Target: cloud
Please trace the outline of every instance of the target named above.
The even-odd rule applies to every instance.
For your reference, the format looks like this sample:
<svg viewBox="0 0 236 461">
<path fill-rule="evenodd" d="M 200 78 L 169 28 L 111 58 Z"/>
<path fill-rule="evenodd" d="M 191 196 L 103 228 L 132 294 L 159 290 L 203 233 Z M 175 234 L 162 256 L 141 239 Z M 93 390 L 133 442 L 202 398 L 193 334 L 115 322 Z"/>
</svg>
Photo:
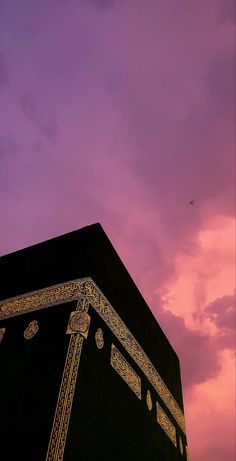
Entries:
<svg viewBox="0 0 236 461">
<path fill-rule="evenodd" d="M 90 3 L 96 8 L 102 10 L 114 7 L 118 2 L 119 4 L 121 0 L 89 0 Z"/>
<path fill-rule="evenodd" d="M 169 311 L 159 310 L 157 314 L 157 319 L 167 336 L 170 340 L 180 359 L 183 385 L 185 390 L 189 389 L 197 384 L 205 382 L 217 376 L 221 368 L 218 346 L 214 337 L 208 335 L 203 331 L 190 329 L 186 324 L 184 319 L 182 317 L 175 315 Z"/>
<path fill-rule="evenodd" d="M 1 204 L 2 228 L 1 251 L 5 253 L 69 231 L 95 221 L 101 221 L 108 235 L 180 357 L 184 388 L 189 396 L 194 389 L 210 389 L 206 399 L 196 392 L 185 408 L 191 408 L 192 419 L 197 414 L 195 425 L 186 425 L 190 434 L 201 434 L 195 438 L 195 460 L 206 459 L 207 453 L 222 461 L 228 458 L 219 442 L 225 423 L 222 411 L 213 413 L 222 396 L 216 392 L 223 365 L 222 353 L 233 349 L 230 306 L 232 251 L 228 244 L 231 240 L 231 230 L 226 232 L 227 220 L 235 216 L 234 136 L 233 39 L 232 27 L 233 9 L 231 0 L 208 0 L 201 2 L 152 0 L 98 1 L 71 0 L 58 2 L 14 2 L 14 12 L 6 0 L 1 32 L 7 44 L 13 47 L 14 87 L 12 93 L 6 96 L 4 114 L 4 163 L 10 158 L 7 173 L 2 173 L 3 185 L 9 180 L 19 192 L 19 199 L 13 201 L 8 183 Z M 21 154 L 12 159 L 6 152 L 12 146 L 6 135 L 12 131 L 19 141 Z M 206 427 L 201 431 L 210 397 L 215 393 Z M 214 419 L 219 419 L 216 444 Z M 170 299 L 166 306 L 161 298 L 164 294 Z M 9 73 L 4 63 L 5 84 Z M 20 100 L 13 104 L 14 95 L 21 95 Z M 196 199 L 194 207 L 188 205 L 191 198 Z"/>
<path fill-rule="evenodd" d="M 184 318 L 160 307 L 162 303 L 161 298 L 159 307 L 156 311 L 156 317 L 177 353 L 180 358 L 184 389 L 187 390 L 198 384 L 206 382 L 217 377 L 222 368 L 221 353 L 225 350 L 229 350 L 233 351 L 235 347 L 235 296 L 231 295 L 225 295 L 215 300 L 207 305 L 202 312 L 194 315 L 195 319 L 201 318 L 202 330 L 197 323 L 192 327 L 187 326 Z M 219 331 L 213 333 L 205 328 L 204 322 L 208 319 L 212 321 Z"/>
<path fill-rule="evenodd" d="M 236 12 L 235 1 L 233 0 L 220 0 L 220 11 L 219 18 L 220 22 L 233 23 L 235 23 L 236 19 Z"/>
<path fill-rule="evenodd" d="M 207 306 L 203 311 L 203 315 L 211 320 L 219 329 L 224 328 L 231 329 L 229 330 L 234 330 L 235 326 L 234 324 L 235 318 L 235 296 L 231 295 L 226 295 L 219 298 L 214 301 Z"/>
<path fill-rule="evenodd" d="M 230 351 L 225 351 L 221 353 L 222 369 L 218 376 L 214 379 L 194 387 L 191 392 L 187 393 L 185 401 L 185 413 L 187 425 L 188 440 L 190 448 L 190 457 L 191 461 L 207 460 L 213 460 L 222 461 L 235 459 L 235 413 L 234 409 L 235 393 L 235 381 L 232 371 L 235 367 L 235 357 Z"/>
<path fill-rule="evenodd" d="M 218 331 L 216 339 L 219 348 L 223 349 L 225 348 L 234 349 L 236 344 L 235 325 L 235 310 L 236 306 L 235 299 L 235 295 L 225 295 L 215 300 L 209 304 L 205 308 L 201 314 L 201 318 L 208 319 L 216 326 Z"/>
<path fill-rule="evenodd" d="M 8 156 L 16 152 L 17 148 L 17 144 L 15 139 L 12 133 L 9 134 L 4 136 L 1 136 L 0 139 L 0 158 L 3 158 Z"/>
<path fill-rule="evenodd" d="M 233 52 L 223 53 L 216 58 L 213 63 L 209 66 L 206 77 L 206 84 L 208 101 L 212 111 L 215 110 L 215 117 L 222 117 L 222 113 L 224 116 L 224 123 L 234 123 L 235 113 L 235 79 L 236 75 L 235 66 L 235 57 L 234 50 L 231 51 Z"/>
<path fill-rule="evenodd" d="M 43 136 L 50 140 L 54 139 L 57 135 L 59 131 L 59 125 L 56 119 L 47 115 L 43 114 L 40 104 L 33 94 L 27 92 L 22 94 L 19 100 L 20 106 L 23 112 L 35 126 L 40 132 Z"/>
<path fill-rule="evenodd" d="M 1 49 L 0 50 L 0 90 L 4 89 L 7 86 L 9 82 L 9 73 L 7 64 L 7 60 L 5 55 Z"/>
</svg>

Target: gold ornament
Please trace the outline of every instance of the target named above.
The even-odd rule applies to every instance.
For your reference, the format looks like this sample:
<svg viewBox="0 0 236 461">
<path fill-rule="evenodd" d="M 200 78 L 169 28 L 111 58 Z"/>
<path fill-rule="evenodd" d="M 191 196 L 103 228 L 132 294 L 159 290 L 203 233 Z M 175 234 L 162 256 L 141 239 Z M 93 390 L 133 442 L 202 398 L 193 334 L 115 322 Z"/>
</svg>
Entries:
<svg viewBox="0 0 236 461">
<path fill-rule="evenodd" d="M 103 348 L 104 344 L 103 332 L 101 328 L 99 328 L 95 334 L 95 338 L 96 344 L 99 349 Z"/>
<path fill-rule="evenodd" d="M 27 339 L 28 340 L 33 338 L 37 333 L 39 329 L 37 321 L 33 320 L 34 321 L 31 321 L 26 329 L 25 328 L 24 335 L 25 339 Z"/>
<path fill-rule="evenodd" d="M 150 411 L 151 411 L 153 406 L 152 401 L 151 394 L 149 390 L 148 389 L 146 396 L 146 400 L 147 406 L 149 410 Z"/>
<path fill-rule="evenodd" d="M 90 321 L 90 318 L 86 311 L 72 311 L 70 315 L 69 321 L 66 334 L 67 333 L 68 334 L 80 333 L 83 337 L 87 338 Z"/>
</svg>

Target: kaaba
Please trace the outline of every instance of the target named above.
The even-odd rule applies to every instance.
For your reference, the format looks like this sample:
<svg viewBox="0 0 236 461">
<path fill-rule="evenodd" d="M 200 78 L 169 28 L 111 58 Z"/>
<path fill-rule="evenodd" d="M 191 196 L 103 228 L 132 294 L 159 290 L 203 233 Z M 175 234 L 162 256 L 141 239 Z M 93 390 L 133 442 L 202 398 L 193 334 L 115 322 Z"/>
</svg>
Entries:
<svg viewBox="0 0 236 461">
<path fill-rule="evenodd" d="M 94 224 L 1 257 L 0 340 L 1 439 L 0 456 L 2 461 L 97 461 L 101 460 L 120 461 L 132 460 L 141 461 L 178 461 L 187 459 L 187 448 L 179 360 L 176 354 L 105 233 L 100 224 Z"/>
</svg>

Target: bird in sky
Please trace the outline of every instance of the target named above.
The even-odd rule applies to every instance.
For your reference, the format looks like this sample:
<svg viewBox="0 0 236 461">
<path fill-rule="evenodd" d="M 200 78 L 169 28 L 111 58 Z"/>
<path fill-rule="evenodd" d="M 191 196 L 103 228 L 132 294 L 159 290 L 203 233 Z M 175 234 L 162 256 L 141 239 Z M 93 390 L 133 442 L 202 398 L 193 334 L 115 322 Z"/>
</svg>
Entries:
<svg viewBox="0 0 236 461">
<path fill-rule="evenodd" d="M 195 200 L 192 200 L 188 203 L 193 206 L 195 202 Z"/>
</svg>

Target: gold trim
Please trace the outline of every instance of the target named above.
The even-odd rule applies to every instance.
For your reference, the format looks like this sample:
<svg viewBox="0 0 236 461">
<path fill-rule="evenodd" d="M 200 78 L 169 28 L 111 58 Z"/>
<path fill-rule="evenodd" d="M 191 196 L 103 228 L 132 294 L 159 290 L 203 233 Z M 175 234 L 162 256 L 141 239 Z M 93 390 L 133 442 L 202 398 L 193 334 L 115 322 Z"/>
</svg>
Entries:
<svg viewBox="0 0 236 461">
<path fill-rule="evenodd" d="M 96 285 L 90 278 L 81 280 L 81 291 L 100 315 L 122 344 L 126 350 L 144 373 L 159 395 L 185 434 L 185 426 L 184 415 L 182 411 L 169 390 L 149 359 L 141 347 L 127 327 L 103 294 Z"/>
<path fill-rule="evenodd" d="M 166 414 L 159 404 L 156 401 L 156 405 L 157 421 L 158 423 L 162 428 L 168 436 L 169 438 L 175 446 L 176 448 L 177 446 L 176 435 L 176 431 L 175 427 Z"/>
<path fill-rule="evenodd" d="M 185 454 L 184 453 L 183 443 L 182 440 L 181 436 L 179 436 L 179 447 L 181 455 Z"/>
<path fill-rule="evenodd" d="M 84 339 L 82 335 L 78 334 L 72 334 L 70 338 L 68 350 L 61 383 L 52 429 L 46 459 L 46 461 L 62 461 L 63 459 L 71 411 L 76 383 L 79 365 L 83 342 Z M 84 299 L 79 299 L 76 310 L 88 310 L 88 305 Z"/>
<path fill-rule="evenodd" d="M 56 285 L 29 293 L 11 298 L 6 300 L 0 301 L 0 320 L 17 315 L 25 313 L 70 301 L 74 299 L 78 299 L 80 285 L 80 281 L 76 280 Z"/>
<path fill-rule="evenodd" d="M 139 344 L 109 302 L 90 277 L 56 285 L 55 286 L 5 300 L 0 302 L 0 319 L 17 315 L 62 303 L 68 302 L 77 299 L 80 294 L 84 296 L 113 332 L 124 347 L 143 372 L 167 407 L 185 434 L 185 427 L 184 414 L 159 374 Z"/>
<path fill-rule="evenodd" d="M 35 320 L 34 320 L 30 322 L 28 326 L 25 330 L 23 334 L 24 338 L 28 340 L 32 339 L 37 333 L 39 329 L 38 322 Z"/>
<path fill-rule="evenodd" d="M 67 329 L 66 334 L 72 334 L 79 333 L 86 339 L 87 339 L 89 330 L 90 320 L 90 316 L 84 311 L 74 311 L 72 312 L 71 312 L 69 320 Z"/>
<path fill-rule="evenodd" d="M 146 403 L 149 410 L 150 411 L 151 411 L 153 406 L 152 401 L 151 394 L 149 390 L 148 389 L 146 396 Z"/>
<path fill-rule="evenodd" d="M 0 328 L 0 345 L 3 339 L 6 328 Z"/>
<path fill-rule="evenodd" d="M 104 341 L 103 332 L 101 328 L 98 328 L 98 329 L 95 334 L 95 340 L 97 347 L 98 348 L 100 349 L 104 347 Z"/>
<path fill-rule="evenodd" d="M 52 430 L 47 454 L 46 461 L 59 461 L 63 460 L 65 446 L 73 399 L 81 352 L 83 343 L 83 337 L 78 334 L 76 335 L 71 335 L 68 350 L 66 361 L 61 384 L 56 410 Z"/>
<path fill-rule="evenodd" d="M 140 378 L 126 360 L 116 347 L 112 343 L 111 350 L 111 356 L 110 361 L 111 365 L 128 385 L 140 400 L 141 400 L 141 380 Z"/>
</svg>

